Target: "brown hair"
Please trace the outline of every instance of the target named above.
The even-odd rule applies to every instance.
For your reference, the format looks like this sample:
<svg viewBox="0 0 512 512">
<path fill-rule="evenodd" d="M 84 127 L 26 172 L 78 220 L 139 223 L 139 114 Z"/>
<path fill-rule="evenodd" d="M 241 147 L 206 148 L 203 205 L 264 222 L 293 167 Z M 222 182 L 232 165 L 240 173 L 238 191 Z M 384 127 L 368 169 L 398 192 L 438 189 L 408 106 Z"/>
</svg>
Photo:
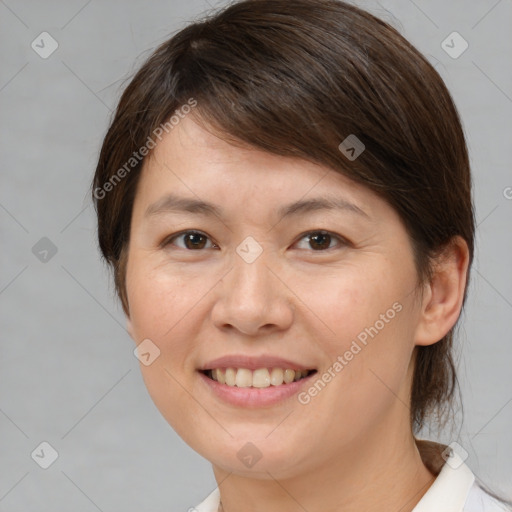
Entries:
<svg viewBox="0 0 512 512">
<path fill-rule="evenodd" d="M 125 312 L 129 316 L 125 285 L 125 267 L 133 202 L 143 158 L 127 170 L 126 164 L 180 106 L 195 98 L 195 115 L 231 143 L 249 145 L 279 155 L 300 157 L 332 168 L 378 193 L 398 212 L 412 240 L 420 284 L 430 277 L 432 258 L 458 234 L 467 242 L 471 263 L 474 249 L 474 222 L 468 154 L 457 110 L 443 81 L 429 62 L 390 25 L 351 5 L 336 0 L 246 0 L 235 3 L 201 21 L 189 25 L 156 49 L 125 89 L 103 143 L 93 183 L 93 198 L 97 212 L 99 244 L 105 259 L 114 268 L 115 284 Z M 426 418 L 451 403 L 457 382 L 452 353 L 453 330 L 434 345 L 417 347 L 411 402 L 411 426 L 418 432 Z M 365 144 L 365 151 L 352 162 L 337 147 L 352 133 Z"/>
</svg>

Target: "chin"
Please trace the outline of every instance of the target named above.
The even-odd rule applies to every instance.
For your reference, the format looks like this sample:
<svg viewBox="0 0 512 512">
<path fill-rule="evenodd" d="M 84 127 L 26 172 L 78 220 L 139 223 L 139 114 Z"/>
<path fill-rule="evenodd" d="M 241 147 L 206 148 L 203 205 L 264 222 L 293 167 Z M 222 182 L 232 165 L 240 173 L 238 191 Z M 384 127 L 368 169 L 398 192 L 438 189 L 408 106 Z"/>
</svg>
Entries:
<svg viewBox="0 0 512 512">
<path fill-rule="evenodd" d="M 287 445 L 285 439 L 276 435 L 273 440 L 263 438 L 251 440 L 251 436 L 227 438 L 225 442 L 212 440 L 208 445 L 190 445 L 193 449 L 213 464 L 218 469 L 241 476 L 266 480 L 274 478 L 286 479 L 297 474 L 305 460 L 311 460 L 312 453 L 297 453 L 297 445 L 289 437 Z"/>
</svg>

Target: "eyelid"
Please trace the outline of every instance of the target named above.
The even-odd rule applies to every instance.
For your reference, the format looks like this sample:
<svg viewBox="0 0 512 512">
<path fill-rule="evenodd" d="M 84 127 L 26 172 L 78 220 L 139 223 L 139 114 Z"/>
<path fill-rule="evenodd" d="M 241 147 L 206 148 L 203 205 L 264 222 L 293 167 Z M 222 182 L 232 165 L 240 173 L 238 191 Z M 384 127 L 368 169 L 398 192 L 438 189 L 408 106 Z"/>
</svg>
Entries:
<svg viewBox="0 0 512 512">
<path fill-rule="evenodd" d="M 186 234 L 198 234 L 202 235 L 211 241 L 214 246 L 218 245 L 212 240 L 210 236 L 203 232 L 199 230 L 193 229 L 187 229 L 182 231 L 181 231 L 165 237 L 159 245 L 162 249 L 171 244 L 172 241 Z M 193 252 L 192 250 L 188 252 Z M 186 250 L 188 249 L 183 249 Z"/>
<path fill-rule="evenodd" d="M 342 246 L 353 246 L 352 242 L 351 242 L 345 237 L 334 232 L 323 229 L 315 229 L 313 230 L 309 230 L 302 233 L 298 236 L 294 245 L 300 241 L 308 235 L 317 234 L 323 234 L 328 235 L 334 238 L 338 239 L 339 243 L 337 247 L 333 247 L 328 249 L 315 251 L 313 250 L 308 251 L 311 252 L 318 253 L 327 252 L 331 250 L 334 250 Z"/>
</svg>

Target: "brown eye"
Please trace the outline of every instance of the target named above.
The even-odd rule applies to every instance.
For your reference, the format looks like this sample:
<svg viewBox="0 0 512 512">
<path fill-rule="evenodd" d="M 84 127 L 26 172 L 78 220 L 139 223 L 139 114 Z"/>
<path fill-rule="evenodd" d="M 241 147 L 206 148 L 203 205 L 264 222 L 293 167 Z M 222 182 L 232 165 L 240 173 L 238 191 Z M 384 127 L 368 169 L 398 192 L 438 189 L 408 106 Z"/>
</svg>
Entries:
<svg viewBox="0 0 512 512">
<path fill-rule="evenodd" d="M 314 231 L 306 234 L 300 240 L 306 239 L 309 246 L 305 249 L 311 248 L 315 251 L 324 251 L 333 248 L 331 245 L 332 241 L 337 239 L 339 247 L 347 244 L 347 242 L 341 237 L 325 231 Z"/>
<path fill-rule="evenodd" d="M 173 236 L 164 241 L 163 246 L 166 247 L 171 245 L 175 245 L 180 248 L 188 250 L 200 250 L 205 248 L 209 239 L 206 235 L 200 232 L 196 231 L 187 231 Z M 183 245 L 175 244 L 174 243 L 175 240 L 183 240 Z M 213 243 L 211 247 L 216 247 Z"/>
</svg>

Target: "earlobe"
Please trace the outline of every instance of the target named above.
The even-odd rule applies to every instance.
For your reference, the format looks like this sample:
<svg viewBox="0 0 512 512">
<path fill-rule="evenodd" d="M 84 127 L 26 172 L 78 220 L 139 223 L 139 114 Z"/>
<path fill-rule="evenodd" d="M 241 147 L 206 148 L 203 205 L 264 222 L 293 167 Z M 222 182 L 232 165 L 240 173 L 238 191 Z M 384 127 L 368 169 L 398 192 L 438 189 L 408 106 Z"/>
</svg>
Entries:
<svg viewBox="0 0 512 512">
<path fill-rule="evenodd" d="M 458 236 L 450 242 L 435 261 L 431 280 L 426 286 L 422 300 L 420 317 L 415 336 L 415 345 L 430 345 L 442 339 L 456 323 L 461 312 L 469 263 L 469 251 L 465 240 Z"/>
</svg>

